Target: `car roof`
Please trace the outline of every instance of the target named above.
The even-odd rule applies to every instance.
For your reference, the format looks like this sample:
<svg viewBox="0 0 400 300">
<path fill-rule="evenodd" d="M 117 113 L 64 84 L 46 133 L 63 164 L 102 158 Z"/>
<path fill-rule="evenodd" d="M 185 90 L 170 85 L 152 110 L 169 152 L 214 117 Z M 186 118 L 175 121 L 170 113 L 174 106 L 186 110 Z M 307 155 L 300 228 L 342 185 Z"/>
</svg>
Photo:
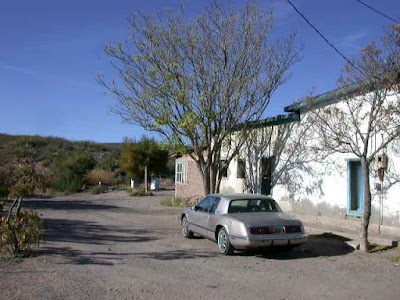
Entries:
<svg viewBox="0 0 400 300">
<path fill-rule="evenodd" d="M 223 198 L 229 200 L 237 200 L 256 199 L 272 199 L 273 201 L 273 198 L 269 196 L 259 194 L 241 193 L 230 194 L 214 193 L 216 194 L 211 194 L 207 196 L 213 196 Z"/>
</svg>

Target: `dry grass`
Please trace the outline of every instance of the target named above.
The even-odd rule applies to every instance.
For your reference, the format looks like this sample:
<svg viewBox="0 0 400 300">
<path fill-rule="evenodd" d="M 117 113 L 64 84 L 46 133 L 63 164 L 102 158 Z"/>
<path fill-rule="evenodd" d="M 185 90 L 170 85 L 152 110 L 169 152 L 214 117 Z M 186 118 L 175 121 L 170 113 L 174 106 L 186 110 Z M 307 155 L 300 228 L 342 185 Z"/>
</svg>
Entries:
<svg viewBox="0 0 400 300">
<path fill-rule="evenodd" d="M 101 182 L 105 182 L 106 183 L 110 186 L 112 186 L 116 185 L 116 180 L 113 172 L 105 171 L 106 170 L 95 168 L 97 169 L 94 169 L 88 173 L 86 178 L 87 178 L 89 185 L 98 185 L 100 181 Z"/>
</svg>

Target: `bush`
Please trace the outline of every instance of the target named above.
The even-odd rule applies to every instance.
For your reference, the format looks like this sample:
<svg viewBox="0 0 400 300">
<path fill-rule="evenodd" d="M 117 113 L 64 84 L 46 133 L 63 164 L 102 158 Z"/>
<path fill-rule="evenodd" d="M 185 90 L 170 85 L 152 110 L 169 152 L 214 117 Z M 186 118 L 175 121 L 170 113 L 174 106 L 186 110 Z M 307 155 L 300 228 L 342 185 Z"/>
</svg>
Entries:
<svg viewBox="0 0 400 300">
<path fill-rule="evenodd" d="M 34 212 L 22 211 L 18 217 L 10 219 L 8 225 L 5 217 L 0 218 L 0 249 L 5 249 L 9 253 L 15 256 L 18 254 L 29 250 L 31 245 L 38 245 L 42 237 L 41 231 L 44 226 L 43 222 L 40 218 L 37 213 Z"/>
<path fill-rule="evenodd" d="M 101 186 L 95 186 L 91 188 L 90 188 L 89 192 L 91 193 L 89 194 L 95 195 L 100 194 L 103 190 Z"/>
<path fill-rule="evenodd" d="M 100 181 L 101 182 L 105 182 L 106 183 L 110 186 L 115 186 L 116 184 L 116 179 L 113 172 L 107 171 L 99 168 L 95 168 L 87 174 L 86 178 L 89 185 L 98 185 Z"/>
<path fill-rule="evenodd" d="M 153 192 L 152 194 L 149 190 L 146 194 L 146 192 L 144 188 L 139 188 L 141 189 L 132 189 L 129 193 L 130 196 L 136 197 L 149 196 L 153 196 Z"/>
<path fill-rule="evenodd" d="M 161 201 L 161 205 L 167 206 L 170 207 L 187 207 L 189 206 L 188 203 L 183 200 L 179 199 L 175 199 L 171 198 L 173 199 L 169 199 Z"/>
<path fill-rule="evenodd" d="M 53 188 L 57 191 L 63 192 L 66 194 L 71 194 L 82 191 L 85 185 L 85 181 L 77 176 L 73 174 L 67 174 L 67 170 L 63 175 L 59 176 L 58 180 L 53 184 Z"/>
<path fill-rule="evenodd" d="M 54 189 L 61 192 L 70 193 L 81 192 L 83 188 L 86 184 L 86 176 L 87 172 L 93 168 L 95 164 L 95 161 L 91 155 L 86 153 L 75 153 L 70 155 L 66 155 L 58 158 L 54 161 L 53 167 L 53 171 L 55 178 L 53 185 Z"/>
</svg>

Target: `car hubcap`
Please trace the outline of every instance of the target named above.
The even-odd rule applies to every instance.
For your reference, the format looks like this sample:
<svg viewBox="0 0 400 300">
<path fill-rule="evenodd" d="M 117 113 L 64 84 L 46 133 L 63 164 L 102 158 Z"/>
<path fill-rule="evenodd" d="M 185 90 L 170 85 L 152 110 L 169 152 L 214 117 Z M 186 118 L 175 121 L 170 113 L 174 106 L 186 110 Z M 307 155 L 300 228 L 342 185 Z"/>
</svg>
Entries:
<svg viewBox="0 0 400 300">
<path fill-rule="evenodd" d="M 218 243 L 219 249 L 221 253 L 225 253 L 226 252 L 227 244 L 227 237 L 224 231 L 222 229 L 219 233 L 218 239 Z"/>
<path fill-rule="evenodd" d="M 188 232 L 188 224 L 186 218 L 183 218 L 182 221 L 182 232 L 184 236 L 187 236 Z"/>
</svg>

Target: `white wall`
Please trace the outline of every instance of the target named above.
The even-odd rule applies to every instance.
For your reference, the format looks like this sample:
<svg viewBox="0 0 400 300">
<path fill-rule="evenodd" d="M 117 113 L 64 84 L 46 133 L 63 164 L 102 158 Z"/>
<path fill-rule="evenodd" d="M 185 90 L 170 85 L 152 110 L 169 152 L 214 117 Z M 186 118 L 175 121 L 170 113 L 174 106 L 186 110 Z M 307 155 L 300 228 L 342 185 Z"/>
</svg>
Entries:
<svg viewBox="0 0 400 300">
<path fill-rule="evenodd" d="M 227 173 L 228 177 L 224 177 L 221 181 L 220 189 L 220 193 L 228 194 L 235 193 L 241 193 L 245 192 L 243 181 L 243 179 L 237 177 L 238 162 L 238 158 L 234 158 L 231 162 L 228 168 L 228 172 Z"/>
</svg>

